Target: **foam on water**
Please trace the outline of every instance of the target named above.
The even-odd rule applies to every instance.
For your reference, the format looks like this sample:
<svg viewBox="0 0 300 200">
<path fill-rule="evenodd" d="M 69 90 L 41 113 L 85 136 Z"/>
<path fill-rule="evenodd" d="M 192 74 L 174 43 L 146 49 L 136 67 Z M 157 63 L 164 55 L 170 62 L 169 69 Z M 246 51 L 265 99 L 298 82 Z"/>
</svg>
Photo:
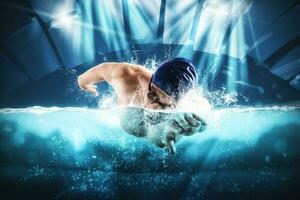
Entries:
<svg viewBox="0 0 300 200">
<path fill-rule="evenodd" d="M 62 108 L 58 107 L 36 107 L 14 109 L 8 108 L 0 110 L 0 122 L 13 122 L 18 125 L 13 128 L 7 123 L 3 129 L 9 132 L 14 131 L 14 135 L 18 138 L 18 142 L 22 143 L 26 134 L 30 132 L 42 137 L 46 137 L 56 131 L 58 131 L 66 138 L 72 142 L 77 149 L 83 148 L 82 147 L 88 139 L 96 139 L 104 142 L 124 144 L 124 141 L 133 139 L 133 137 L 122 130 L 119 123 L 120 119 L 120 112 L 123 108 L 101 109 L 95 109 L 72 107 L 66 107 Z M 187 141 L 199 142 L 209 138 L 215 137 L 221 140 L 232 139 L 250 142 L 255 142 L 260 135 L 274 127 L 284 125 L 288 123 L 292 123 L 300 125 L 299 115 L 299 106 L 282 106 L 260 107 L 240 107 L 216 109 L 212 109 L 208 104 L 198 109 L 192 104 L 188 104 L 189 106 L 185 108 L 181 107 L 178 111 L 196 112 L 207 120 L 208 126 L 207 130 L 202 133 L 198 133 L 189 137 L 184 137 L 180 143 Z M 174 112 L 169 110 L 165 112 Z"/>
</svg>

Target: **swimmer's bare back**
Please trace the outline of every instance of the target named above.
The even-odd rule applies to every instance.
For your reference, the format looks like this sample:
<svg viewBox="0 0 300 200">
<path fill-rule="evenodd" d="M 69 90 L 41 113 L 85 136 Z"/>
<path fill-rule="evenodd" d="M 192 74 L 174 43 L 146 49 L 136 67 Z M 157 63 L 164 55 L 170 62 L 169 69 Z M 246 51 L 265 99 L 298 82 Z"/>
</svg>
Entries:
<svg viewBox="0 0 300 200">
<path fill-rule="evenodd" d="M 170 153 L 175 154 L 176 150 L 175 143 L 179 141 L 183 136 L 189 136 L 194 134 L 205 130 L 207 126 L 206 122 L 195 113 L 183 112 L 167 112 L 152 110 L 136 107 L 127 107 L 123 109 L 121 119 L 121 123 L 122 129 L 131 134 L 140 137 L 146 137 L 153 143 L 157 146 L 162 148 L 166 148 Z"/>
</svg>

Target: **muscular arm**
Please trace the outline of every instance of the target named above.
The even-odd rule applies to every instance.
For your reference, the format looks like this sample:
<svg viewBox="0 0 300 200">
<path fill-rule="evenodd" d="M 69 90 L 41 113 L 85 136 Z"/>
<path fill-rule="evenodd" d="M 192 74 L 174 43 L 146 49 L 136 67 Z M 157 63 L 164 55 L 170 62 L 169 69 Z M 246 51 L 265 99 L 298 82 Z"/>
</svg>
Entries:
<svg viewBox="0 0 300 200">
<path fill-rule="evenodd" d="M 96 88 L 97 87 L 93 84 L 100 82 L 105 81 L 109 83 L 114 79 L 121 77 L 124 72 L 128 66 L 128 64 L 126 63 L 121 63 L 110 62 L 106 63 L 103 63 L 96 66 L 88 70 L 84 73 L 79 76 L 78 79 L 78 84 L 80 88 L 86 91 L 93 93 L 93 94 L 98 95 Z"/>
<path fill-rule="evenodd" d="M 144 137 L 148 135 L 149 133 L 149 128 L 153 126 L 163 122 L 166 121 L 169 115 L 168 113 L 153 111 L 146 109 L 138 107 L 127 107 L 122 109 L 121 121 L 121 125 L 124 130 L 129 133 L 138 137 Z"/>
<path fill-rule="evenodd" d="M 122 110 L 121 121 L 121 125 L 122 129 L 128 133 L 138 137 L 144 137 L 148 138 L 151 142 L 160 147 L 165 147 L 162 143 L 163 139 L 163 135 L 164 123 L 167 119 L 169 115 L 169 114 L 161 112 L 153 111 L 151 111 L 147 109 L 136 107 L 127 107 Z"/>
<path fill-rule="evenodd" d="M 142 108 L 136 107 L 128 107 L 123 110 L 121 118 L 121 125 L 122 129 L 131 134 L 140 137 L 144 137 L 148 138 L 151 142 L 160 147 L 166 147 L 170 152 L 175 153 L 175 147 L 174 143 L 178 141 L 183 135 L 187 136 L 205 130 L 207 124 L 205 123 L 203 119 L 192 113 L 174 112 L 164 112 L 154 111 Z M 197 124 L 192 124 L 196 122 L 200 122 Z"/>
</svg>

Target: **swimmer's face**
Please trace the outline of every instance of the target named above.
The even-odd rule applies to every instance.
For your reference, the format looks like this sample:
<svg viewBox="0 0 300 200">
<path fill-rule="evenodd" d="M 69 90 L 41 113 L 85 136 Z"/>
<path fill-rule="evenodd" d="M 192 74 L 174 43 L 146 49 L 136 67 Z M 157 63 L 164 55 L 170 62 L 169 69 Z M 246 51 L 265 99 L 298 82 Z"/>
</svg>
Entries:
<svg viewBox="0 0 300 200">
<path fill-rule="evenodd" d="M 156 108 L 164 109 L 169 108 L 175 108 L 177 102 L 171 97 L 169 96 L 159 88 L 155 85 L 154 84 L 150 84 L 149 89 L 147 96 L 151 104 Z"/>
</svg>

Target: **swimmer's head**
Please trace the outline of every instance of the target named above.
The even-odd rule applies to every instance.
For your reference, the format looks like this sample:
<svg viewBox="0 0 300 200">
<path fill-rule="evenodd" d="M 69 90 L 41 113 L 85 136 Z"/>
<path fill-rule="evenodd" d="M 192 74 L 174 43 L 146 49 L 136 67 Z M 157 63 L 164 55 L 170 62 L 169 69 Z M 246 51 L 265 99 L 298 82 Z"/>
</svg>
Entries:
<svg viewBox="0 0 300 200">
<path fill-rule="evenodd" d="M 165 62 L 159 66 L 152 76 L 149 85 L 149 91 L 153 91 L 153 88 L 160 92 L 165 94 L 170 97 L 177 102 L 181 97 L 197 84 L 197 75 L 196 70 L 193 64 L 188 60 L 184 58 L 175 58 Z M 149 98 L 149 93 L 148 96 Z"/>
</svg>

